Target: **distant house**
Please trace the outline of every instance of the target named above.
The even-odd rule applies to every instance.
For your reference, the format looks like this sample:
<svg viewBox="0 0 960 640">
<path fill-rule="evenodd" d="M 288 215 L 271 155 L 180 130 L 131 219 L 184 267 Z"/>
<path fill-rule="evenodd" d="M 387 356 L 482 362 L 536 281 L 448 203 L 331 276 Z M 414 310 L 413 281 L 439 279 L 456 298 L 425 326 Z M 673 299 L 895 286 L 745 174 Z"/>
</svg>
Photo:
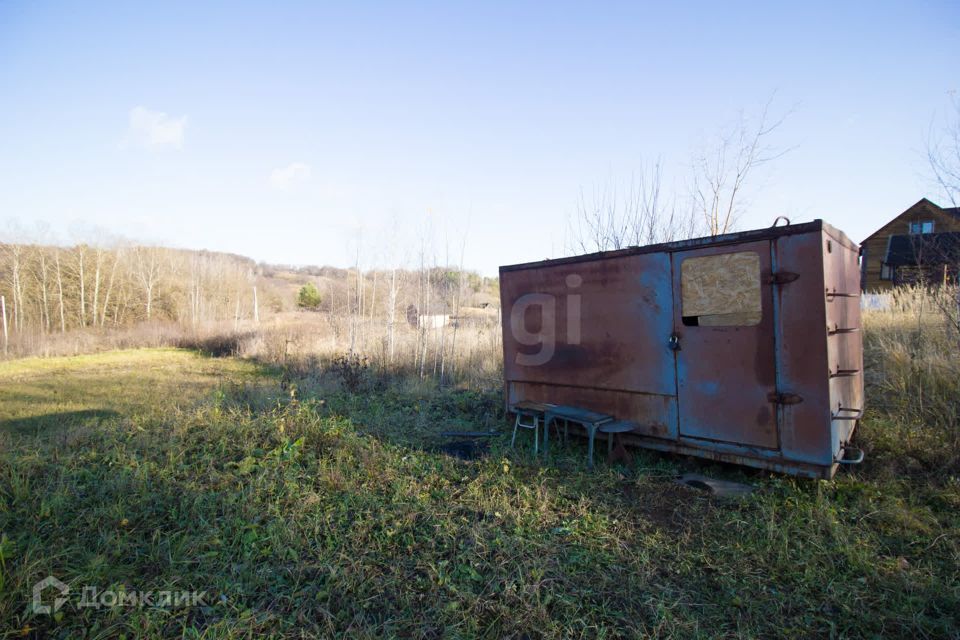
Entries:
<svg viewBox="0 0 960 640">
<path fill-rule="evenodd" d="M 445 305 L 441 304 L 431 305 L 430 313 L 420 313 L 419 309 L 411 303 L 407 308 L 406 312 L 407 322 L 411 327 L 421 329 L 438 329 L 445 326 L 453 324 L 454 318 L 448 311 Z"/>
<path fill-rule="evenodd" d="M 960 265 L 960 208 L 944 208 L 924 198 L 894 218 L 862 242 L 861 275 L 861 288 L 865 291 L 883 291 L 898 285 L 921 281 L 931 283 L 956 282 L 957 270 Z"/>
</svg>

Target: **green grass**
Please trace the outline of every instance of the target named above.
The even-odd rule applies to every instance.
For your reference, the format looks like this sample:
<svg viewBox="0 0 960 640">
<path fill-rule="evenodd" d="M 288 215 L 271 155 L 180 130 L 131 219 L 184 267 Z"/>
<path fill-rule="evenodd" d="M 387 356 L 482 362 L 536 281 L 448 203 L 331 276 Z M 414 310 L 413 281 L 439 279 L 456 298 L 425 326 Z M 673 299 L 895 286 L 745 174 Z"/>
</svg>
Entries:
<svg viewBox="0 0 960 640">
<path fill-rule="evenodd" d="M 442 429 L 503 427 L 497 391 L 440 391 L 398 381 L 374 381 L 354 394 L 316 370 L 282 374 L 235 359 L 205 359 L 184 351 L 148 350 L 57 360 L 28 360 L 0 365 L 0 633 L 58 637 L 335 637 L 758 637 L 956 637 L 960 632 L 960 586 L 958 582 L 960 481 L 946 473 L 901 474 L 891 467 L 902 426 L 893 415 L 879 414 L 863 424 L 863 438 L 872 455 L 863 469 L 816 483 L 640 451 L 629 467 L 583 468 L 583 447 L 567 446 L 545 465 L 499 438 L 485 457 L 465 462 L 437 451 Z M 133 590 L 205 590 L 203 607 L 79 609 L 68 603 L 56 618 L 29 612 L 31 585 L 51 573 L 71 585 Z M 741 502 L 723 502 L 671 483 L 672 475 L 689 469 L 756 484 L 760 490 Z"/>
</svg>

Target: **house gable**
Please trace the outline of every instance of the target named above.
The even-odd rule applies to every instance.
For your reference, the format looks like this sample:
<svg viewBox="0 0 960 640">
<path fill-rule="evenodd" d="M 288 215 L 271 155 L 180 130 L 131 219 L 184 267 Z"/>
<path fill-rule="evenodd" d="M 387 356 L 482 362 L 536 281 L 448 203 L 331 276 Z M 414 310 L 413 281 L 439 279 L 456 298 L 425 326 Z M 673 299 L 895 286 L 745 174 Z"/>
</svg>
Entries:
<svg viewBox="0 0 960 640">
<path fill-rule="evenodd" d="M 861 243 L 863 255 L 861 268 L 862 272 L 861 285 L 864 290 L 869 291 L 885 289 L 892 286 L 890 280 L 881 280 L 881 264 L 885 259 L 891 236 L 909 235 L 911 223 L 933 221 L 933 233 L 952 232 L 960 231 L 960 213 L 956 208 L 944 209 L 927 199 L 923 198 L 903 212 L 889 221 Z"/>
<path fill-rule="evenodd" d="M 956 213 L 957 209 L 944 209 L 927 199 L 923 198 L 900 214 L 889 221 L 876 231 L 865 239 L 861 244 L 865 245 L 879 236 L 886 237 L 890 235 L 908 234 L 910 222 L 934 221 L 934 232 L 960 230 L 960 214 Z"/>
</svg>

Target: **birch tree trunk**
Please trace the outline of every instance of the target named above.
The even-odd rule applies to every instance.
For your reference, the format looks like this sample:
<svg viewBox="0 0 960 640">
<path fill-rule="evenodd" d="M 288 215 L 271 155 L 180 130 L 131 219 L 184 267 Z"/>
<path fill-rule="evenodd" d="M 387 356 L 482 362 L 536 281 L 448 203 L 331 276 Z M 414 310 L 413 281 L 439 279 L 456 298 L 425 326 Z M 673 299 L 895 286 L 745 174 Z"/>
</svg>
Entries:
<svg viewBox="0 0 960 640">
<path fill-rule="evenodd" d="M 118 248 L 115 253 L 113 265 L 111 270 L 103 305 L 100 315 L 100 323 L 101 327 L 105 326 L 105 321 L 107 316 L 109 303 L 114 284 L 116 274 L 121 256 L 122 250 Z"/>
<path fill-rule="evenodd" d="M 4 356 L 8 355 L 8 345 L 9 341 L 7 321 L 5 297 L 0 294 L 0 315 L 2 315 L 2 321 L 4 341 Z"/>
<path fill-rule="evenodd" d="M 59 255 L 59 250 L 55 250 L 55 258 L 58 292 L 59 310 L 61 329 L 61 333 L 65 333 L 66 326 L 65 319 L 65 313 L 63 293 L 62 273 Z"/>
<path fill-rule="evenodd" d="M 389 361 L 391 365 L 394 363 L 395 353 L 395 325 L 396 313 L 397 291 L 397 268 L 393 267 L 391 275 L 391 283 L 389 292 L 388 327 L 388 345 Z"/>
<path fill-rule="evenodd" d="M 84 261 L 84 251 L 82 246 L 77 246 L 77 253 L 79 280 L 79 292 L 80 314 L 80 323 L 81 327 L 86 327 L 86 307 L 85 284 Z"/>
<path fill-rule="evenodd" d="M 38 249 L 38 258 L 40 270 L 40 276 L 37 280 L 41 290 L 41 326 L 45 327 L 45 331 L 49 334 L 51 327 L 51 321 L 49 308 L 48 287 L 48 281 L 49 271 L 45 251 L 42 247 Z"/>
<path fill-rule="evenodd" d="M 99 299 L 101 272 L 103 253 L 103 249 L 98 247 L 95 252 L 96 259 L 95 266 L 95 278 L 92 305 L 92 325 L 95 329 L 98 323 Z"/>
<path fill-rule="evenodd" d="M 22 278 L 21 276 L 22 264 L 22 245 L 16 244 L 10 244 L 7 249 L 10 261 L 10 267 L 13 298 L 13 308 L 12 313 L 14 328 L 18 335 L 22 330 L 23 304 Z"/>
</svg>

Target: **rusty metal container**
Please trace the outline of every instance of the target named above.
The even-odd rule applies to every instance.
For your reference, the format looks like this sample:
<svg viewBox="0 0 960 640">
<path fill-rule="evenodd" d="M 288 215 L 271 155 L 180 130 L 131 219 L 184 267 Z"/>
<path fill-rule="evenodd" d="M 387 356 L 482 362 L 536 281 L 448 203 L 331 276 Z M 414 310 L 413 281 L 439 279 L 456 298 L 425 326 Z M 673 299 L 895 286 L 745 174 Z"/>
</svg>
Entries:
<svg viewBox="0 0 960 640">
<path fill-rule="evenodd" d="M 523 401 L 577 406 L 637 423 L 627 441 L 641 446 L 812 477 L 831 478 L 841 463 L 856 462 L 850 440 L 864 409 L 859 292 L 859 247 L 840 231 L 820 221 L 525 264 L 500 267 L 506 408 Z"/>
</svg>

